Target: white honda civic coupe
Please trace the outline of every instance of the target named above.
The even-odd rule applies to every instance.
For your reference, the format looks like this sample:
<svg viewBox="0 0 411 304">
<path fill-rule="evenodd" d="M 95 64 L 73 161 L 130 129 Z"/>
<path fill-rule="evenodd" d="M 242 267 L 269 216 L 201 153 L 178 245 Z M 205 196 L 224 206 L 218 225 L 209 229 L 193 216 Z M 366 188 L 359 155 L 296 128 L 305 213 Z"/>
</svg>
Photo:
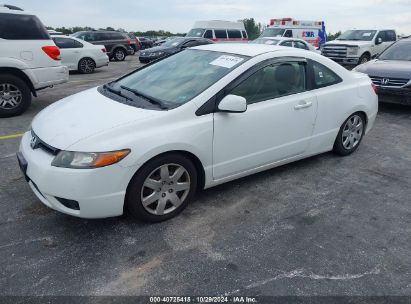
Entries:
<svg viewBox="0 0 411 304">
<path fill-rule="evenodd" d="M 323 56 L 307 51 L 290 48 L 253 44 L 216 44 L 192 48 L 145 66 L 115 81 L 68 97 L 51 105 L 38 114 L 32 122 L 32 129 L 23 136 L 18 156 L 19 163 L 32 190 L 46 206 L 67 214 L 84 218 L 101 218 L 121 215 L 125 209 L 139 219 L 152 222 L 169 219 L 183 210 L 199 188 L 209 188 L 225 182 L 324 152 L 333 151 L 340 155 L 348 155 L 358 148 L 364 135 L 372 128 L 378 111 L 377 94 L 368 76 L 347 70 Z"/>
</svg>

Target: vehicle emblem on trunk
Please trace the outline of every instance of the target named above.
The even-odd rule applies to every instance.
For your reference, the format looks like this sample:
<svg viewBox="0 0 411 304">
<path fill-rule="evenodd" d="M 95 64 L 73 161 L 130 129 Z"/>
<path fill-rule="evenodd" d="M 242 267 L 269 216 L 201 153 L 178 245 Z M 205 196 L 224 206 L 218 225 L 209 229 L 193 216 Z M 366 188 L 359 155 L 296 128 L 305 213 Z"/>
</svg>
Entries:
<svg viewBox="0 0 411 304">
<path fill-rule="evenodd" d="M 383 85 L 387 85 L 389 83 L 390 79 L 384 78 L 381 80 L 381 84 Z"/>
<path fill-rule="evenodd" d="M 30 145 L 32 149 L 36 149 L 38 148 L 40 143 L 37 137 L 33 136 L 30 141 Z"/>
</svg>

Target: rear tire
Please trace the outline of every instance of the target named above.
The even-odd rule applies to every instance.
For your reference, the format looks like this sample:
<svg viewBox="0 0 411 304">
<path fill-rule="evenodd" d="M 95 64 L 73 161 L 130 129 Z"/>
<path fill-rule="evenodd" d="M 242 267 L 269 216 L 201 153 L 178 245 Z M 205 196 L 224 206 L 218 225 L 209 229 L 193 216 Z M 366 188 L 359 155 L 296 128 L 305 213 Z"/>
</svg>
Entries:
<svg viewBox="0 0 411 304">
<path fill-rule="evenodd" d="M 0 75 L 0 117 L 2 118 L 16 116 L 21 114 L 27 110 L 31 103 L 32 97 L 30 89 L 26 82 L 20 78 L 14 75 L 10 74 Z"/>
<path fill-rule="evenodd" d="M 93 59 L 89 58 L 84 58 L 80 60 L 78 66 L 78 71 L 83 74 L 89 74 L 93 73 L 96 67 L 96 64 Z"/>
<path fill-rule="evenodd" d="M 346 156 L 351 154 L 357 150 L 362 140 L 365 133 L 366 127 L 366 120 L 364 114 L 358 112 L 353 114 L 348 118 L 344 122 L 341 127 L 334 144 L 333 152 L 341 156 Z"/>
<path fill-rule="evenodd" d="M 120 48 L 118 48 L 114 50 L 114 54 L 113 57 L 115 61 L 124 61 L 127 55 L 126 51 Z"/>
<path fill-rule="evenodd" d="M 132 179 L 127 189 L 125 204 L 126 209 L 137 219 L 148 222 L 158 222 L 167 220 L 177 215 L 184 210 L 195 194 L 197 185 L 197 172 L 195 167 L 191 160 L 180 154 L 172 153 L 165 154 L 151 160 L 144 165 L 138 171 Z"/>
</svg>

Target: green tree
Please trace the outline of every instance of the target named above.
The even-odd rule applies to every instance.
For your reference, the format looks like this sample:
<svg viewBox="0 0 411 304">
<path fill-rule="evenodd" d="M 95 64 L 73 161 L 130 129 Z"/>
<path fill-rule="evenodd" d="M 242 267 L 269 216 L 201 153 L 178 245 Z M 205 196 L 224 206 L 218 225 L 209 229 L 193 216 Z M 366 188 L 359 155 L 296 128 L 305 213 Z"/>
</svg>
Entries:
<svg viewBox="0 0 411 304">
<path fill-rule="evenodd" d="M 341 31 L 339 31 L 335 33 L 334 34 L 330 33 L 327 34 L 327 40 L 329 41 L 334 40 L 340 36 L 341 35 Z"/>
<path fill-rule="evenodd" d="M 260 35 L 261 31 L 261 24 L 257 24 L 254 19 L 255 18 L 247 18 L 242 20 L 243 22 L 249 38 L 251 40 L 257 39 L 256 38 Z"/>
</svg>

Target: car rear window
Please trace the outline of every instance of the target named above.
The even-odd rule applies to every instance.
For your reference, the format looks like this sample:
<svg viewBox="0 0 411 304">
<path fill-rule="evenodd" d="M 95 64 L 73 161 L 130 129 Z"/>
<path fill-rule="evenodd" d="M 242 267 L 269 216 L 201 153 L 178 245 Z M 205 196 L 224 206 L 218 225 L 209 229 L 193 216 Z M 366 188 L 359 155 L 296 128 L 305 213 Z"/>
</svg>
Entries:
<svg viewBox="0 0 411 304">
<path fill-rule="evenodd" d="M 9 14 L 5 13 L 0 13 L 0 38 L 4 39 L 13 40 L 49 40 L 50 36 L 44 26 L 41 22 L 36 16 L 32 15 Z"/>
</svg>

